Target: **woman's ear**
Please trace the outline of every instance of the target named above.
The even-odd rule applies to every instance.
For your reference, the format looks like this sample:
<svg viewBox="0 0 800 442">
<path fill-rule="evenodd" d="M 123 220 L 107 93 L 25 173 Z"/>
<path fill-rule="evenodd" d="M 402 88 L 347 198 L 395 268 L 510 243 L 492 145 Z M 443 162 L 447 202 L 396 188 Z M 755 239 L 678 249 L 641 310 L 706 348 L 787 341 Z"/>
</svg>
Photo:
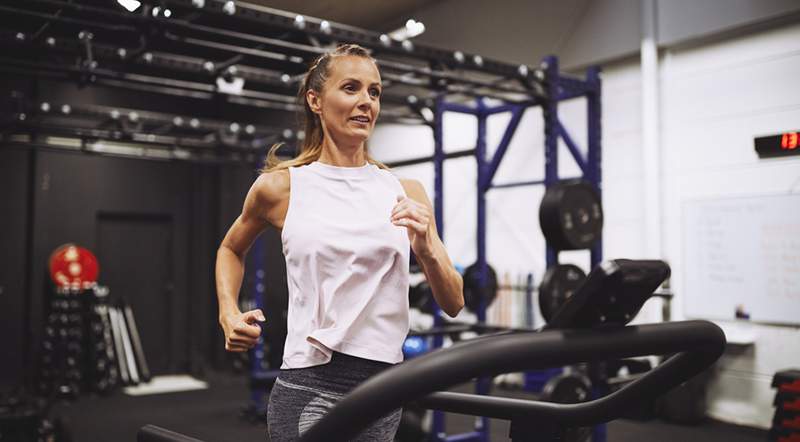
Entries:
<svg viewBox="0 0 800 442">
<path fill-rule="evenodd" d="M 311 89 L 306 92 L 306 97 L 305 97 L 309 107 L 313 113 L 321 114 L 321 98 L 317 92 Z"/>
</svg>

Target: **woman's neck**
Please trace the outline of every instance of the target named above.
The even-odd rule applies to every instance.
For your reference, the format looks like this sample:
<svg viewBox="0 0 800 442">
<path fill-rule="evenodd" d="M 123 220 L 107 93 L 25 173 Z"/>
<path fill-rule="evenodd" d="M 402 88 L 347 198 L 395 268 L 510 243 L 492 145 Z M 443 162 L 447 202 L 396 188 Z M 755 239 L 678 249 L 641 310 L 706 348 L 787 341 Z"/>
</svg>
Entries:
<svg viewBox="0 0 800 442">
<path fill-rule="evenodd" d="M 363 141 L 354 144 L 338 142 L 325 135 L 322 145 L 322 151 L 318 161 L 325 164 L 342 167 L 358 167 L 366 164 L 365 145 Z"/>
</svg>

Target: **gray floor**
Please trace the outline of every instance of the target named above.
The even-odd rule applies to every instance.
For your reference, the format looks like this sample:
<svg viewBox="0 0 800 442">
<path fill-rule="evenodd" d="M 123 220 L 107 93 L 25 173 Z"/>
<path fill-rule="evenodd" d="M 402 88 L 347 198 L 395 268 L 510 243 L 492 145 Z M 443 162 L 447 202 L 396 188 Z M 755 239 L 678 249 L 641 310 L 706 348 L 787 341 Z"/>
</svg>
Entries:
<svg viewBox="0 0 800 442">
<path fill-rule="evenodd" d="M 767 432 L 763 430 L 727 424 L 709 419 L 698 425 L 676 425 L 656 419 L 644 421 L 619 419 L 606 424 L 607 440 L 611 442 L 676 442 L 691 441 L 714 442 L 733 441 L 740 442 L 762 442 L 767 440 Z M 474 418 L 469 416 L 446 414 L 448 434 L 471 431 L 474 427 Z M 490 419 L 491 441 L 509 441 L 508 434 L 510 425 L 508 421 Z M 515 391 L 501 390 L 493 392 L 493 395 L 526 399 L 527 393 Z M 455 387 L 454 391 L 471 392 L 472 387 L 468 385 Z"/>
<path fill-rule="evenodd" d="M 207 441 L 228 442 L 265 441 L 266 437 L 265 425 L 261 423 L 251 423 L 241 418 L 241 412 L 249 396 L 245 375 L 212 374 L 207 377 L 211 388 L 206 390 L 136 397 L 132 397 L 117 393 L 109 397 L 84 396 L 74 403 L 55 405 L 53 412 L 67 420 L 74 442 L 134 442 L 137 429 L 148 423 L 157 425 Z M 608 425 L 608 440 L 612 442 L 643 441 L 653 442 L 698 441 L 708 442 L 725 441 L 766 441 L 766 432 L 709 421 L 699 426 L 683 426 L 670 424 L 655 420 L 647 422 L 617 420 Z M 448 434 L 470 431 L 474 424 L 474 417 L 448 414 L 447 421 Z M 492 441 L 508 441 L 508 422 L 490 420 Z M 520 396 L 518 392 L 502 395 Z"/>
<path fill-rule="evenodd" d="M 644 422 L 619 419 L 607 424 L 607 441 L 612 442 L 685 442 L 693 441 L 712 442 L 734 441 L 749 442 L 764 442 L 767 438 L 767 433 L 761 430 L 730 425 L 710 420 L 700 425 L 694 426 L 685 426 L 672 424 L 657 420 Z M 509 441 L 508 434 L 509 425 L 507 421 L 490 420 L 491 441 Z M 454 432 L 467 431 L 471 428 L 472 420 L 463 416 L 451 415 L 448 418 L 448 429 L 452 428 Z"/>
</svg>

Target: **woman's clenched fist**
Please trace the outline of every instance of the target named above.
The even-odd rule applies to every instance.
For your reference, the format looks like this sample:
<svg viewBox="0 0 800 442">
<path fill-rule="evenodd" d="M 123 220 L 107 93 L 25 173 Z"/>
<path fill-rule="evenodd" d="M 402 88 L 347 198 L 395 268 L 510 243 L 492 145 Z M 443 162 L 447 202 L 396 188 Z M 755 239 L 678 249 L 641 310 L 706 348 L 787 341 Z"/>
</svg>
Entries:
<svg viewBox="0 0 800 442">
<path fill-rule="evenodd" d="M 244 352 L 249 350 L 255 346 L 261 333 L 261 327 L 258 322 L 265 322 L 265 318 L 260 308 L 242 313 L 232 314 L 221 317 L 220 322 L 224 332 L 225 338 L 225 350 L 233 352 Z"/>
</svg>

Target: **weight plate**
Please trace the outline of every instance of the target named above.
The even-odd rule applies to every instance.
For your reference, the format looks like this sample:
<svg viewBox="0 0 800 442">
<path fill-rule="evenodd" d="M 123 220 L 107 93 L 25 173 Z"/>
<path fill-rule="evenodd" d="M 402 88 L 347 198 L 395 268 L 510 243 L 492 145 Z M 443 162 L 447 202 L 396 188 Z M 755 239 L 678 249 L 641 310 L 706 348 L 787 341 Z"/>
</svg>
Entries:
<svg viewBox="0 0 800 442">
<path fill-rule="evenodd" d="M 539 214 L 541 228 L 548 244 L 557 250 L 575 250 L 591 248 L 601 237 L 603 224 L 603 213 L 600 197 L 594 187 L 588 182 L 581 180 L 568 180 L 552 186 L 547 189 L 541 203 Z"/>
<path fill-rule="evenodd" d="M 49 257 L 49 270 L 52 281 L 59 287 L 71 286 L 76 284 L 82 288 L 92 283 L 96 282 L 99 272 L 99 265 L 95 256 L 87 249 L 71 244 L 65 244 L 56 249 Z"/>
<path fill-rule="evenodd" d="M 550 268 L 546 271 L 539 288 L 539 306 L 542 316 L 546 322 L 550 321 L 557 311 L 566 301 L 580 286 L 586 278 L 586 275 L 582 269 L 572 264 L 559 264 Z"/>
<path fill-rule="evenodd" d="M 571 404 L 584 402 L 590 399 L 591 389 L 591 385 L 589 381 L 586 377 L 575 374 L 565 374 L 552 378 L 547 382 L 542 391 L 544 398 L 549 402 L 565 404 Z"/>
<path fill-rule="evenodd" d="M 478 266 L 476 262 L 468 267 L 467 267 L 463 275 L 463 282 L 464 284 L 463 291 L 466 307 L 473 312 L 477 312 L 481 303 L 481 299 L 485 299 L 484 307 L 487 308 L 491 305 L 496 296 L 498 288 L 498 282 L 496 272 L 491 266 L 487 264 L 487 277 L 485 289 L 481 289 Z"/>
<path fill-rule="evenodd" d="M 432 291 L 427 281 L 424 280 L 409 288 L 409 304 L 411 308 L 416 308 L 423 312 L 431 313 L 431 305 Z"/>
</svg>

